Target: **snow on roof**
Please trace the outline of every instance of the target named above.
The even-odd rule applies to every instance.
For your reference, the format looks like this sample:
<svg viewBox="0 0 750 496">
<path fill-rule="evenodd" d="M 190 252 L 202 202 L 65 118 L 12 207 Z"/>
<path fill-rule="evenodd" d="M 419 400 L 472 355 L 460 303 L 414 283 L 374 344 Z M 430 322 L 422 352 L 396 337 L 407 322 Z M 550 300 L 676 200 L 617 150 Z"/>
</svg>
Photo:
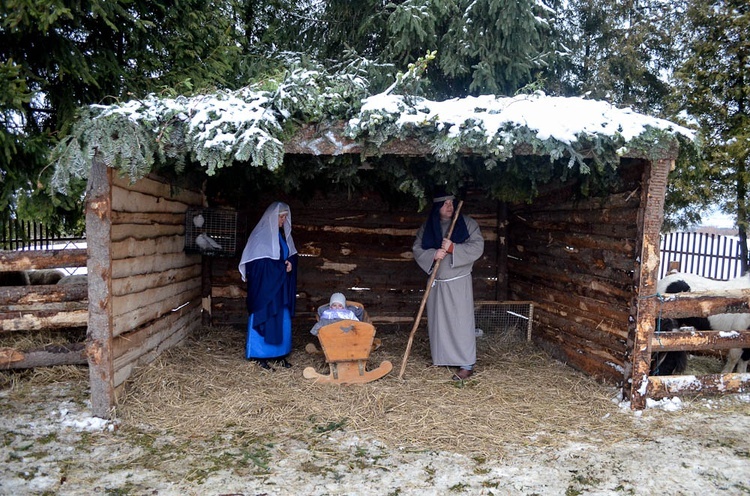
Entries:
<svg viewBox="0 0 750 496">
<path fill-rule="evenodd" d="M 175 159 L 180 164 L 186 159 L 199 163 L 210 176 L 218 169 L 239 162 L 274 170 L 282 163 L 285 144 L 282 140 L 285 121 L 291 118 L 307 123 L 341 122 L 341 115 L 349 115 L 343 138 L 377 145 L 393 138 L 420 138 L 437 160 L 449 161 L 463 149 L 501 161 L 510 158 L 519 145 L 531 145 L 534 151 L 557 159 L 565 157 L 580 164 L 582 171 L 587 171 L 584 155 L 615 165 L 621 156 L 655 156 L 675 149 L 661 140 L 695 143 L 695 132 L 668 121 L 651 117 L 604 102 L 572 97 L 550 97 L 540 92 L 512 97 L 487 95 L 433 102 L 424 98 L 383 93 L 359 99 L 368 93 L 356 80 L 352 91 L 333 91 L 324 83 L 307 93 L 256 91 L 247 88 L 191 97 L 161 98 L 154 96 L 108 106 L 92 105 L 72 134 L 58 146 L 52 185 L 64 193 L 71 178 L 87 176 L 94 156 L 136 179 L 150 171 L 157 157 Z M 293 88 L 308 90 L 308 86 L 297 82 Z"/>
<path fill-rule="evenodd" d="M 508 127 L 526 127 L 536 132 L 537 138 L 541 140 L 554 139 L 567 144 L 577 141 L 580 135 L 598 134 L 613 137 L 620 135 L 627 142 L 639 136 L 650 127 L 680 134 L 690 140 L 694 139 L 694 131 L 668 121 L 640 114 L 629 108 L 621 109 L 605 102 L 575 97 L 552 97 L 539 93 L 511 97 L 500 97 L 489 95 L 448 100 L 439 102 L 420 99 L 415 106 L 417 112 L 410 112 L 402 96 L 379 94 L 365 100 L 361 113 L 384 111 L 393 114 L 401 114 L 397 122 L 401 125 L 423 126 L 427 123 L 447 130 L 449 135 L 457 133 L 462 127 L 473 126 L 484 131 L 488 135 L 498 134 Z M 359 118 L 350 120 L 350 125 L 358 125 Z"/>
</svg>

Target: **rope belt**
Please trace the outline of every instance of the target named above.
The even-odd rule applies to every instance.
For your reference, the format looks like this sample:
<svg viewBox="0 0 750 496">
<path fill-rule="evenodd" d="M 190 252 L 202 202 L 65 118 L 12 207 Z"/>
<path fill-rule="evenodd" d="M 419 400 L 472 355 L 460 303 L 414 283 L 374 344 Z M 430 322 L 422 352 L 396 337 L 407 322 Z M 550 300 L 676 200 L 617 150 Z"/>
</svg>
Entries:
<svg viewBox="0 0 750 496">
<path fill-rule="evenodd" d="M 440 282 L 441 283 L 449 282 L 457 280 L 471 275 L 471 273 L 467 273 L 467 274 L 462 275 L 447 279 L 435 279 L 432 284 L 432 287 L 434 287 L 436 283 Z"/>
</svg>

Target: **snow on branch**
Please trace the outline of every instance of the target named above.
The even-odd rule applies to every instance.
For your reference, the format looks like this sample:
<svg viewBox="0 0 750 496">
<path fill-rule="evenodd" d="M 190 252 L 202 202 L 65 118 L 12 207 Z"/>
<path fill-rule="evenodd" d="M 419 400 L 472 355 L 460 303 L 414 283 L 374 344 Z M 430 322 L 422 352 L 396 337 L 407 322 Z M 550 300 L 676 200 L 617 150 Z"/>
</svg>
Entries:
<svg viewBox="0 0 750 496">
<path fill-rule="evenodd" d="M 570 170 L 577 164 L 579 173 L 588 174 L 591 163 L 616 167 L 621 156 L 661 158 L 679 148 L 695 146 L 693 131 L 664 120 L 647 116 L 603 102 L 578 98 L 549 97 L 540 92 L 513 97 L 481 96 L 434 102 L 414 95 L 399 95 L 391 90 L 368 97 L 368 81 L 350 74 L 331 74 L 314 70 L 294 70 L 273 90 L 242 89 L 192 97 L 162 98 L 152 95 L 146 98 L 108 106 L 94 105 L 84 108 L 70 135 L 53 152 L 55 171 L 52 180 L 53 187 L 64 194 L 71 179 L 86 177 L 95 158 L 136 180 L 151 171 L 156 162 L 173 167 L 180 173 L 186 162 L 198 163 L 209 175 L 238 161 L 275 171 L 283 161 L 285 143 L 300 124 L 346 122 L 345 136 L 375 148 L 392 139 L 417 139 L 430 145 L 435 161 L 449 162 L 466 151 L 486 157 L 489 164 L 508 160 L 519 146 L 531 147 L 535 154 L 548 156 L 551 161 L 566 159 Z"/>
</svg>

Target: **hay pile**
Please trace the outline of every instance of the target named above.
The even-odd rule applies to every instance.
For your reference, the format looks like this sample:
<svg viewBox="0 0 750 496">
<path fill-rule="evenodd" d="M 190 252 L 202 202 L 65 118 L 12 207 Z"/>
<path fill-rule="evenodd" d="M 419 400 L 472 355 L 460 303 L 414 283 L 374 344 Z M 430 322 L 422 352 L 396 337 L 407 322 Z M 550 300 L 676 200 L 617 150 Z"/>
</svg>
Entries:
<svg viewBox="0 0 750 496">
<path fill-rule="evenodd" d="M 317 340 L 303 329 L 295 330 L 295 347 L 289 358 L 294 367 L 268 372 L 243 358 L 245 333 L 232 328 L 204 328 L 180 347 L 168 351 L 138 373 L 129 386 L 118 416 L 127 423 L 145 423 L 179 436 L 203 439 L 224 434 L 302 439 L 312 442 L 315 437 L 339 429 L 376 439 L 390 446 L 413 450 L 456 450 L 499 455 L 507 443 L 555 445 L 559 433 L 579 432 L 588 439 L 600 436 L 618 438 L 617 429 L 629 426 L 632 419 L 625 415 L 608 416 L 619 408 L 614 400 L 616 388 L 604 386 L 545 355 L 531 344 L 496 333 L 479 337 L 477 373 L 470 380 L 460 384 L 450 380 L 453 370 L 431 366 L 426 332 L 420 328 L 414 341 L 403 382 L 397 378 L 409 330 L 377 328 L 383 345 L 370 356 L 370 370 L 386 359 L 393 363 L 395 369 L 382 379 L 361 386 L 318 385 L 302 377 L 302 370 L 310 365 L 323 374 L 328 369 L 322 356 L 305 353 L 304 346 Z"/>
</svg>

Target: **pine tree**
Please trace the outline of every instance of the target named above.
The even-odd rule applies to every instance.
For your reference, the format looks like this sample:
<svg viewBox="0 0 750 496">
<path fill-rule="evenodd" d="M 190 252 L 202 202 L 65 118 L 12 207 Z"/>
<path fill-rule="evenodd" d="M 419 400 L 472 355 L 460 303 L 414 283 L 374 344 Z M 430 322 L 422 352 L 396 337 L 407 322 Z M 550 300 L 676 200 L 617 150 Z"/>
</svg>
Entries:
<svg viewBox="0 0 750 496">
<path fill-rule="evenodd" d="M 559 94 L 579 96 L 587 94 L 596 99 L 602 99 L 621 106 L 629 106 L 641 112 L 664 116 L 664 105 L 671 91 L 669 78 L 680 53 L 679 39 L 676 35 L 682 16 L 682 0 L 664 2 L 660 0 L 573 0 L 561 3 L 557 8 L 556 34 L 566 51 L 561 64 L 555 67 L 550 82 Z"/>
<path fill-rule="evenodd" d="M 743 259 L 747 271 L 747 233 L 749 220 L 748 191 L 750 184 L 750 7 L 746 0 L 716 0 L 708 2 L 704 0 L 691 0 L 686 19 L 689 56 L 678 72 L 680 97 L 683 108 L 700 123 L 709 170 L 692 189 L 710 193 L 708 199 L 716 199 L 725 213 L 736 213 Z"/>
<path fill-rule="evenodd" d="M 408 0 L 394 7 L 388 18 L 388 27 L 390 39 L 387 55 L 391 60 L 403 63 L 413 62 L 426 51 L 437 50 L 437 65 L 426 74 L 438 97 L 458 97 L 470 94 L 494 94 L 511 95 L 524 86 L 535 81 L 541 71 L 554 60 L 553 41 L 549 38 L 551 13 L 542 3 L 531 0 Z"/>
<path fill-rule="evenodd" d="M 66 208 L 80 207 L 80 198 L 53 198 L 38 188 L 51 171 L 47 155 L 59 136 L 67 131 L 81 106 L 142 97 L 151 92 L 180 91 L 226 84 L 236 71 L 238 48 L 233 0 L 225 0 L 219 4 L 206 0 L 173 1 L 119 0 L 89 0 L 78 2 L 62 2 L 51 0 L 6 0 L 0 11 L 0 165 L 1 177 L 0 208 L 41 220 L 50 220 L 49 215 L 63 215 Z"/>
</svg>

